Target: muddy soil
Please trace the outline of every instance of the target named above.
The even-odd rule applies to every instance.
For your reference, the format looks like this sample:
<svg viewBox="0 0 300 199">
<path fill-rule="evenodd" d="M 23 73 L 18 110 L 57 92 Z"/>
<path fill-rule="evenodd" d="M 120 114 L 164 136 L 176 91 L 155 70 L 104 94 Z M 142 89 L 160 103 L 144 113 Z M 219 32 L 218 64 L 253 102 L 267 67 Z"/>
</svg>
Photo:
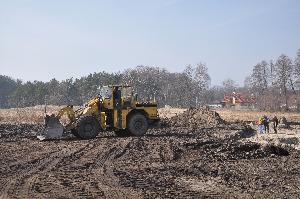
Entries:
<svg viewBox="0 0 300 199">
<path fill-rule="evenodd" d="M 163 120 L 160 128 L 150 129 L 144 137 L 118 137 L 112 132 L 103 132 L 94 140 L 79 140 L 69 135 L 65 135 L 61 140 L 43 141 L 37 140 L 35 136 L 41 129 L 42 125 L 24 124 L 0 124 L 0 198 L 300 198 L 300 153 L 296 149 L 272 145 L 262 145 L 258 143 L 241 141 L 255 135 L 255 131 L 242 123 L 229 123 L 224 121 L 216 114 L 207 110 L 199 110 L 191 109 L 181 115 L 174 118 Z"/>
</svg>

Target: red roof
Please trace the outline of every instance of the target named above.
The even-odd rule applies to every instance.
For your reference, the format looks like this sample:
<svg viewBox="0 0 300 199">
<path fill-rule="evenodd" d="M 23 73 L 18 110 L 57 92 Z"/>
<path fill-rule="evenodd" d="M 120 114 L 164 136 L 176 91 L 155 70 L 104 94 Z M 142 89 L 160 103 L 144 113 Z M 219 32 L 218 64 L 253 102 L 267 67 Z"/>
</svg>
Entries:
<svg viewBox="0 0 300 199">
<path fill-rule="evenodd" d="M 226 94 L 225 93 L 223 102 L 227 103 L 231 103 L 233 102 L 233 98 L 235 98 L 235 103 L 239 104 L 244 103 L 255 103 L 256 101 L 254 97 L 252 96 L 248 96 L 241 93 L 238 93 L 234 92 L 230 94 Z"/>
</svg>

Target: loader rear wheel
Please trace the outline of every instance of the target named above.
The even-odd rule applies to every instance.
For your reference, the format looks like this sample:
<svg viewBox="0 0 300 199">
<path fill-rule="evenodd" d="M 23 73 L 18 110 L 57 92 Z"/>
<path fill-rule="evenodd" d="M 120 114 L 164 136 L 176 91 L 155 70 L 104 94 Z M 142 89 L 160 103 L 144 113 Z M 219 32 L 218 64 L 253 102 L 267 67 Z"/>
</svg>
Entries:
<svg viewBox="0 0 300 199">
<path fill-rule="evenodd" d="M 98 121 L 95 117 L 91 116 L 83 116 L 81 117 L 80 117 L 77 123 L 77 130 L 78 136 L 82 139 L 91 139 L 96 137 L 101 129 L 100 125 Z"/>
<path fill-rule="evenodd" d="M 148 129 L 148 125 L 147 118 L 143 115 L 139 113 L 135 113 L 134 115 L 130 116 L 128 123 L 128 129 L 131 134 L 137 136 L 141 136 L 145 134 Z"/>
</svg>

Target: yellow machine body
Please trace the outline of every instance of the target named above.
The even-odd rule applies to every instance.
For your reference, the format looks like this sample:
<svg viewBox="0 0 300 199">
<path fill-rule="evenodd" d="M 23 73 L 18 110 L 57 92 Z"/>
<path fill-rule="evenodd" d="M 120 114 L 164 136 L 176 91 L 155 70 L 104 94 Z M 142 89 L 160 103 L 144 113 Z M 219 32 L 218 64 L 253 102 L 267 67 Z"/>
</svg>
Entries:
<svg viewBox="0 0 300 199">
<path fill-rule="evenodd" d="M 108 86 L 102 87 L 98 96 L 91 99 L 86 103 L 85 107 L 78 109 L 74 111 L 73 106 L 69 105 L 60 110 L 57 115 L 52 115 L 52 120 L 58 120 L 65 114 L 69 119 L 69 123 L 63 127 L 65 131 L 70 131 L 74 134 L 85 139 L 84 132 L 89 132 L 86 129 L 92 129 L 99 125 L 99 131 L 112 130 L 116 132 L 121 132 L 121 130 L 129 131 L 133 134 L 138 135 L 145 133 L 145 128 L 147 131 L 148 125 L 160 120 L 159 119 L 156 102 L 137 102 L 137 97 L 134 95 L 130 86 L 118 85 Z M 61 126 L 52 121 L 53 125 L 50 125 L 45 122 L 45 126 L 47 127 L 48 137 L 51 137 L 51 128 L 54 130 Z M 90 118 L 88 122 L 84 123 L 81 118 Z M 87 125 L 92 124 L 86 128 L 81 127 L 80 125 Z M 88 138 L 93 137 L 89 135 Z M 96 121 L 90 121 L 94 119 Z"/>
</svg>

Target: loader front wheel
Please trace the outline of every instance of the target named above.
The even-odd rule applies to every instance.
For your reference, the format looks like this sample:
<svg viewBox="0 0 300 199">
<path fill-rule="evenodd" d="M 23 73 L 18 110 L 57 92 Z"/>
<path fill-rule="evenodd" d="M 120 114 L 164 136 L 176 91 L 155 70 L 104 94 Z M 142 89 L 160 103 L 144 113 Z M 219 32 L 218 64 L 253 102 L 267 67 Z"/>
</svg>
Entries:
<svg viewBox="0 0 300 199">
<path fill-rule="evenodd" d="M 130 117 L 128 123 L 128 129 L 131 134 L 137 136 L 141 136 L 145 134 L 148 129 L 148 124 L 147 119 L 144 115 L 139 113 L 136 113 Z"/>
<path fill-rule="evenodd" d="M 77 130 L 78 136 L 82 139 L 90 139 L 94 138 L 98 135 L 100 130 L 101 130 L 100 124 L 96 118 L 92 116 L 84 116 L 80 117 L 77 123 Z"/>
</svg>

